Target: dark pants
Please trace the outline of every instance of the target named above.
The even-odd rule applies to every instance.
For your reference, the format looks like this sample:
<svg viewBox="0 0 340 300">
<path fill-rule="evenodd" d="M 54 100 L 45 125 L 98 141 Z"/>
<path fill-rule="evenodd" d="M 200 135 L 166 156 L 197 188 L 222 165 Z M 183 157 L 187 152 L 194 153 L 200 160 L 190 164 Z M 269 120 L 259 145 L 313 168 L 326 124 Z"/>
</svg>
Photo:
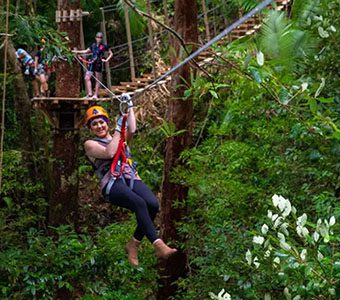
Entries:
<svg viewBox="0 0 340 300">
<path fill-rule="evenodd" d="M 126 185 L 122 179 L 117 179 L 110 191 L 109 198 L 109 202 L 120 207 L 126 208 L 135 213 L 137 223 L 137 227 L 133 236 L 137 240 L 141 241 L 145 235 L 149 240 L 152 243 L 158 238 L 153 221 L 159 209 L 159 204 L 157 199 L 151 190 L 140 180 L 135 180 L 132 191 L 129 186 L 130 180 L 126 178 Z"/>
</svg>

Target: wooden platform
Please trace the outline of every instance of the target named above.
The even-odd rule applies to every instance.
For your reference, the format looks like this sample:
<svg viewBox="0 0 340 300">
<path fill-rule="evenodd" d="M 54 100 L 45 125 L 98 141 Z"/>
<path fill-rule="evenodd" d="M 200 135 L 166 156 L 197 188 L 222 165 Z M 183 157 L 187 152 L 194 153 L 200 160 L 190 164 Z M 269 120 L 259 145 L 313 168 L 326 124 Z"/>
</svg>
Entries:
<svg viewBox="0 0 340 300">
<path fill-rule="evenodd" d="M 85 98 L 81 98 L 59 97 L 36 97 L 31 99 L 31 102 L 34 108 L 39 108 L 43 106 L 57 106 L 62 103 L 66 103 L 71 104 L 76 108 L 82 108 L 86 107 L 90 104 L 93 104 L 105 102 L 111 102 L 112 100 L 113 99 L 107 97 L 95 99 Z"/>
</svg>

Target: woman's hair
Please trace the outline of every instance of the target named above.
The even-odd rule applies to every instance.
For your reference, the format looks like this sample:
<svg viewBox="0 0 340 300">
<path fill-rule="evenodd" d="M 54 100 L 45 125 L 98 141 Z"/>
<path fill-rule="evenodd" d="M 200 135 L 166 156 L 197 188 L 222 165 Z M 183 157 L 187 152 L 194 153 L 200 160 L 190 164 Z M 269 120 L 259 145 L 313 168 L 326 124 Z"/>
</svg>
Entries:
<svg viewBox="0 0 340 300">
<path fill-rule="evenodd" d="M 95 117 L 89 120 L 87 124 L 88 128 L 90 128 L 93 121 L 93 120 L 97 119 L 101 119 L 107 123 L 109 126 L 109 122 L 108 118 L 107 118 L 104 116 L 97 116 L 99 117 Z"/>
</svg>

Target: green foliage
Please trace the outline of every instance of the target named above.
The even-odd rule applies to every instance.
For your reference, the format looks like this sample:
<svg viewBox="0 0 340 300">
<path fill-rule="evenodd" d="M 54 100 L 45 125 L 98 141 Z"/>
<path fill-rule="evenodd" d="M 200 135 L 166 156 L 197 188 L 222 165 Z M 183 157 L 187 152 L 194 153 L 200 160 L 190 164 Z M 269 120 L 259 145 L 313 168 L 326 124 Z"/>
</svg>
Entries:
<svg viewBox="0 0 340 300">
<path fill-rule="evenodd" d="M 150 246 L 142 250 L 141 259 L 143 266 L 136 269 L 129 266 L 123 246 L 132 230 L 133 221 L 122 226 L 115 224 L 97 232 L 97 237 L 93 240 L 87 233 L 77 234 L 65 225 L 51 230 L 51 238 L 32 228 L 28 230 L 22 244 L 2 249 L 0 267 L 1 272 L 0 279 L 0 294 L 2 299 L 55 299 L 57 291 L 63 288 L 76 295 L 84 295 L 84 299 L 128 299 L 142 299 L 152 292 L 151 286 L 155 286 L 156 275 L 152 267 L 155 262 Z"/>
<path fill-rule="evenodd" d="M 255 40 L 243 39 L 228 46 L 216 48 L 223 53 L 219 61 L 230 69 L 213 74 L 214 84 L 227 84 L 228 88 L 219 89 L 216 97 L 209 93 L 207 81 L 202 78 L 195 79 L 188 95 L 194 98 L 196 109 L 204 107 L 209 111 L 201 142 L 197 147 L 182 153 L 185 165 L 176 169 L 175 178 L 189 187 L 188 206 L 191 214 L 178 226 L 186 242 L 185 248 L 189 254 L 190 276 L 178 282 L 183 289 L 178 295 L 178 299 L 205 299 L 210 292 L 215 292 L 224 288 L 232 295 L 232 299 L 263 299 L 269 290 L 273 299 L 282 299 L 284 288 L 282 281 L 266 272 L 268 268 L 249 270 L 244 257 L 255 229 L 259 230 L 265 219 L 268 203 L 264 200 L 276 193 L 288 195 L 292 199 L 297 210 L 305 212 L 311 219 L 324 218 L 332 215 L 339 216 L 337 201 L 339 194 L 339 163 L 340 143 L 336 136 L 339 124 L 336 115 L 338 108 L 335 100 L 337 88 L 333 83 L 336 79 L 332 78 L 323 71 L 324 65 L 315 61 L 315 56 L 329 42 L 333 42 L 333 35 L 328 39 L 316 37 L 314 27 L 305 28 L 277 13 L 269 13 L 265 25 Z M 285 284 L 297 287 L 301 275 L 289 277 Z M 336 47 L 327 47 L 330 55 L 336 55 Z M 306 70 L 314 69 L 310 76 L 306 77 Z M 308 43 L 301 43 L 303 36 L 308 37 Z M 328 82 L 332 84 L 333 89 L 328 89 Z M 314 68 L 317 63 L 320 71 Z"/>
<path fill-rule="evenodd" d="M 61 56 L 66 56 L 66 58 L 71 59 L 71 56 L 69 48 L 67 44 L 68 43 L 66 34 L 58 31 L 51 27 L 49 20 L 42 16 L 25 16 L 19 15 L 14 18 L 11 21 L 12 28 L 16 28 L 13 34 L 15 34 L 14 41 L 16 45 L 23 45 L 27 46 L 30 50 L 34 50 L 37 46 L 42 44 L 40 39 L 46 39 L 44 55 L 47 62 L 51 63 L 54 56 L 60 57 Z"/>
<path fill-rule="evenodd" d="M 3 159 L 3 178 L 1 195 L 3 200 L 4 200 L 5 206 L 0 208 L 0 244 L 4 246 L 13 242 L 21 239 L 21 235 L 31 226 L 36 226 L 43 223 L 45 219 L 47 203 L 43 197 L 41 197 L 43 188 L 42 183 L 38 182 L 32 182 L 28 177 L 28 171 L 24 164 L 22 154 L 18 151 L 13 150 L 9 151 L 5 151 Z"/>
<path fill-rule="evenodd" d="M 128 13 L 130 22 L 131 32 L 133 36 L 139 36 L 144 32 L 146 25 L 146 24 L 145 20 L 137 14 L 134 10 L 129 7 L 128 8 Z M 123 0 L 119 0 L 117 3 L 117 8 L 122 19 L 122 22 L 124 19 L 124 5 L 125 5 Z M 131 1 L 139 10 L 144 11 L 145 11 L 145 1 L 138 0 L 136 1 Z"/>
</svg>

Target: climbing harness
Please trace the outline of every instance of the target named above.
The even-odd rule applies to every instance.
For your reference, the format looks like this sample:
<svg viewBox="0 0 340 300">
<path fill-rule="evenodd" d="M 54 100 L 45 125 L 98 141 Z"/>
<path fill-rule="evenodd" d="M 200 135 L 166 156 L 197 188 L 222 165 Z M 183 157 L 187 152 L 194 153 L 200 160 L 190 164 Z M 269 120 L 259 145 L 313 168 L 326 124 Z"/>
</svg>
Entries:
<svg viewBox="0 0 340 300">
<path fill-rule="evenodd" d="M 105 199 L 108 201 L 109 194 L 112 187 L 117 179 L 120 178 L 126 183 L 124 175 L 124 171 L 125 167 L 128 162 L 128 158 L 130 160 L 131 174 L 130 185 L 130 189 L 133 189 L 134 179 L 135 172 L 133 164 L 130 156 L 127 152 L 125 141 L 125 127 L 127 118 L 127 114 L 123 114 L 122 125 L 120 134 L 120 138 L 117 150 L 111 165 L 110 168 L 110 178 L 106 186 L 105 191 Z"/>
<path fill-rule="evenodd" d="M 109 197 L 110 191 L 117 179 L 121 178 L 127 185 L 124 174 L 126 166 L 129 165 L 130 169 L 130 182 L 129 186 L 132 190 L 134 185 L 135 167 L 136 163 L 132 161 L 132 158 L 129 150 L 126 144 L 125 137 L 126 128 L 127 114 L 122 115 L 122 125 L 120 134 L 120 138 L 116 152 L 112 161 L 105 161 L 98 166 L 95 166 L 97 176 L 102 180 L 109 172 L 109 179 L 105 187 L 105 191 L 104 196 L 106 201 L 109 201 Z M 92 140 L 94 140 L 107 145 L 112 141 L 105 139 L 99 139 L 97 138 Z"/>
<path fill-rule="evenodd" d="M 89 59 L 84 58 L 82 55 L 77 55 L 77 58 L 84 63 L 90 65 L 94 63 L 95 61 L 93 58 Z"/>
</svg>

